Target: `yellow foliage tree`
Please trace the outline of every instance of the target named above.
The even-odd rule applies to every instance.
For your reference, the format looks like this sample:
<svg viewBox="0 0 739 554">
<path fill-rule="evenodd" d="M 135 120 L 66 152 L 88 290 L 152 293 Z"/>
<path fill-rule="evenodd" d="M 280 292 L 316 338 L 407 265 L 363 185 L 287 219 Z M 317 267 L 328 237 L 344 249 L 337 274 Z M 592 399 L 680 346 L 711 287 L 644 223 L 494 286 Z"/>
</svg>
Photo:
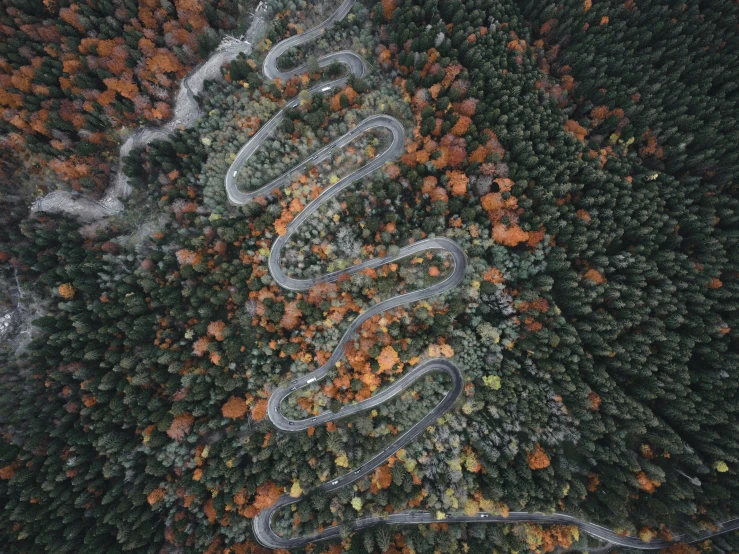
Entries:
<svg viewBox="0 0 739 554">
<path fill-rule="evenodd" d="M 294 498 L 296 498 L 300 497 L 303 493 L 303 491 L 300 485 L 298 480 L 296 480 L 291 487 L 290 492 L 290 496 Z"/>
<path fill-rule="evenodd" d="M 75 295 L 75 290 L 71 283 L 64 283 L 58 287 L 58 291 L 61 296 L 66 299 L 71 299 Z"/>
</svg>

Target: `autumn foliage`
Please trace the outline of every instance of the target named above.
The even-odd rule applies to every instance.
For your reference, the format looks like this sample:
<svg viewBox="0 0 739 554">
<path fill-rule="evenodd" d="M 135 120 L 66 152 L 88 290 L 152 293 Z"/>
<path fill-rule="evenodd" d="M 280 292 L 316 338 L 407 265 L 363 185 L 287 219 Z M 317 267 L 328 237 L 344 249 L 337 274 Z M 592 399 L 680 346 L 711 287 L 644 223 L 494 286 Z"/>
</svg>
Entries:
<svg viewBox="0 0 739 554">
<path fill-rule="evenodd" d="M 268 508 L 275 504 L 281 495 L 283 491 L 271 481 L 268 482 L 258 487 L 256 496 L 253 505 L 258 511 Z"/>
<path fill-rule="evenodd" d="M 12 478 L 15 474 L 16 468 L 16 464 L 10 464 L 0 468 L 0 480 L 8 480 Z"/>
<path fill-rule="evenodd" d="M 495 241 L 508 246 L 515 246 L 528 240 L 529 234 L 521 229 L 521 227 L 515 224 L 507 226 L 501 223 L 495 225 L 493 229 L 493 237 Z"/>
<path fill-rule="evenodd" d="M 188 434 L 192 426 L 194 419 L 192 415 L 186 412 L 186 413 L 181 414 L 174 417 L 167 431 L 167 435 L 174 440 L 181 440 Z"/>
<path fill-rule="evenodd" d="M 392 346 L 385 346 L 380 355 L 377 359 L 381 371 L 386 371 L 392 369 L 395 365 L 399 363 L 399 357 L 397 353 Z"/>
<path fill-rule="evenodd" d="M 221 410 L 224 417 L 235 419 L 241 418 L 247 413 L 247 402 L 242 398 L 231 396 L 228 400 L 222 407 Z"/>
<path fill-rule="evenodd" d="M 550 464 L 550 460 L 546 453 L 541 446 L 537 444 L 533 452 L 528 453 L 528 463 L 529 467 L 533 470 L 537 470 L 547 468 Z"/>
<path fill-rule="evenodd" d="M 223 341 L 225 337 L 224 337 L 223 333 L 226 327 L 226 323 L 220 320 L 209 323 L 207 330 L 208 335 L 214 337 L 218 341 Z"/>
<path fill-rule="evenodd" d="M 386 20 L 390 20 L 396 8 L 395 0 L 382 0 L 382 4 L 383 14 Z"/>
<path fill-rule="evenodd" d="M 158 502 L 164 498 L 166 490 L 159 488 L 155 489 L 147 495 L 147 500 L 149 504 L 153 506 Z"/>
<path fill-rule="evenodd" d="M 587 129 L 585 128 L 575 121 L 571 120 L 568 120 L 565 125 L 565 130 L 575 135 L 579 141 L 584 141 L 585 137 L 587 134 Z"/>
<path fill-rule="evenodd" d="M 655 480 L 650 479 L 644 472 L 640 472 L 636 475 L 640 488 L 650 494 L 654 493 L 661 483 Z"/>
<path fill-rule="evenodd" d="M 469 182 L 469 178 L 461 171 L 448 171 L 446 174 L 449 179 L 449 183 L 453 196 L 462 196 L 466 194 L 467 190 L 467 186 Z"/>
<path fill-rule="evenodd" d="M 592 268 L 585 273 L 584 277 L 590 281 L 596 284 L 601 284 L 606 282 L 606 278 L 598 271 Z"/>
<path fill-rule="evenodd" d="M 253 419 L 257 422 L 263 420 L 266 416 L 268 404 L 266 399 L 259 399 L 256 403 L 252 409 L 251 414 Z"/>
<path fill-rule="evenodd" d="M 71 283 L 65 283 L 58 286 L 58 293 L 62 298 L 69 299 L 73 298 L 75 294 L 75 290 Z"/>
</svg>

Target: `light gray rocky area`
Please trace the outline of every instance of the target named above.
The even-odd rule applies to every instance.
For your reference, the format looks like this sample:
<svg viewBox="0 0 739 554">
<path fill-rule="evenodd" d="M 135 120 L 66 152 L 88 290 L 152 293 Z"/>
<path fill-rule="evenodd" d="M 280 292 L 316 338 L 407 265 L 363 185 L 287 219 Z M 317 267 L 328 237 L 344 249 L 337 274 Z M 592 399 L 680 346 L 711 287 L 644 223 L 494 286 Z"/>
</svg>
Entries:
<svg viewBox="0 0 739 554">
<path fill-rule="evenodd" d="M 12 279 L 0 279 L 0 286 L 9 292 L 11 309 L 0 312 L 0 348 L 6 349 L 17 354 L 21 353 L 36 335 L 39 331 L 33 324 L 34 320 L 45 315 L 47 311 L 47 300 L 39 297 L 33 292 L 24 291 L 18 280 L 16 272 L 15 271 Z"/>
</svg>

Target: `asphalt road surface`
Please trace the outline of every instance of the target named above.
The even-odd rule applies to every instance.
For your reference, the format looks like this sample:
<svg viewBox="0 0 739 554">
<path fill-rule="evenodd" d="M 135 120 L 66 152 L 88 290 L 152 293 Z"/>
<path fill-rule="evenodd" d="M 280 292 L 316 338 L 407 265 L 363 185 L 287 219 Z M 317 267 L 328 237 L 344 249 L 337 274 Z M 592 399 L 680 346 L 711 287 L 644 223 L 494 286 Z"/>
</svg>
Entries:
<svg viewBox="0 0 739 554">
<path fill-rule="evenodd" d="M 431 297 L 453 289 L 463 280 L 467 262 L 464 251 L 448 238 L 430 238 L 401 248 L 396 255 L 372 259 L 346 269 L 309 279 L 295 279 L 285 275 L 280 266 L 281 251 L 303 222 L 326 201 L 403 153 L 405 134 L 402 124 L 395 118 L 382 114 L 367 118 L 350 131 L 290 170 L 257 190 L 246 192 L 237 189 L 236 180 L 239 170 L 282 121 L 284 110 L 297 106 L 299 99 L 295 97 L 264 125 L 239 151 L 225 178 L 226 192 L 231 203 L 241 205 L 291 183 L 294 177 L 307 167 L 325 160 L 363 133 L 379 126 L 392 132 L 392 142 L 386 149 L 361 168 L 327 188 L 304 209 L 287 227 L 286 233 L 276 239 L 269 256 L 269 271 L 279 285 L 290 290 L 306 290 L 320 282 L 336 282 L 342 275 L 351 275 L 367 268 L 375 268 L 420 252 L 436 249 L 448 252 L 454 261 L 451 274 L 443 280 L 422 290 L 402 294 L 376 304 L 355 319 L 344 334 L 329 360 L 315 371 L 273 391 L 268 402 L 267 416 L 274 426 L 285 432 L 295 432 L 369 410 L 400 394 L 420 378 L 431 373 L 446 373 L 451 381 L 451 388 L 433 409 L 392 443 L 358 468 L 323 484 L 309 492 L 325 493 L 347 486 L 373 471 L 392 455 L 415 439 L 452 407 L 463 390 L 464 380 L 461 370 L 447 359 L 430 359 L 416 367 L 381 392 L 361 402 L 345 406 L 337 413 L 328 412 L 301 420 L 291 420 L 281 413 L 281 402 L 295 391 L 318 382 L 343 358 L 345 345 L 367 318 L 392 308 Z M 362 517 L 349 525 L 355 531 L 379 525 L 413 525 L 443 522 L 452 523 L 504 523 L 525 522 L 574 525 L 589 535 L 617 546 L 646 550 L 658 550 L 679 542 L 698 542 L 739 528 L 739 519 L 730 520 L 698 535 L 676 536 L 672 541 L 654 540 L 647 543 L 636 537 L 619 535 L 611 530 L 564 513 L 512 512 L 506 517 L 483 512 L 472 515 L 450 514 L 440 520 L 433 513 L 422 511 L 406 511 L 387 515 Z M 272 516 L 277 510 L 302 500 L 285 494 L 271 507 L 262 511 L 253 519 L 253 529 L 258 542 L 269 548 L 280 549 L 300 548 L 310 543 L 340 537 L 339 527 L 330 527 L 317 534 L 292 538 L 281 537 L 272 528 Z M 355 0 L 346 0 L 325 22 L 303 33 L 280 42 L 266 56 L 262 72 L 267 79 L 286 79 L 306 72 L 305 65 L 285 72 L 278 70 L 275 62 L 287 50 L 315 39 L 331 24 L 342 19 L 350 12 Z M 367 67 L 366 62 L 352 51 L 341 51 L 324 56 L 317 61 L 322 68 L 338 61 L 348 68 L 347 76 L 311 87 L 310 93 L 327 93 L 346 84 L 349 75 L 363 76 Z"/>
</svg>

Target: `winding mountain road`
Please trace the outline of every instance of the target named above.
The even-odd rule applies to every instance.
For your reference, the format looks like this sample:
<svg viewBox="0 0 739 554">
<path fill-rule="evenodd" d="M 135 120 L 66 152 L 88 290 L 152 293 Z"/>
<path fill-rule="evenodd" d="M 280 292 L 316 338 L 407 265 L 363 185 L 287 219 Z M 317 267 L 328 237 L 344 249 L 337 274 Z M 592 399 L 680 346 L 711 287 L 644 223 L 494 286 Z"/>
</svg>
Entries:
<svg viewBox="0 0 739 554">
<path fill-rule="evenodd" d="M 381 392 L 361 402 L 343 407 L 338 413 L 327 412 L 301 420 L 291 420 L 281 413 L 281 404 L 285 398 L 296 391 L 319 381 L 343 358 L 345 345 L 368 318 L 392 308 L 441 294 L 454 288 L 463 280 L 467 262 L 464 251 L 453 241 L 442 237 L 426 239 L 404 247 L 395 255 L 372 259 L 346 269 L 307 279 L 295 279 L 285 275 L 280 266 L 281 250 L 304 221 L 328 200 L 403 153 L 405 134 L 402 124 L 395 118 L 382 114 L 367 118 L 350 131 L 276 179 L 254 191 L 243 192 L 237 188 L 236 178 L 240 169 L 282 121 L 284 111 L 299 104 L 297 97 L 287 103 L 241 148 L 225 177 L 225 187 L 230 203 L 241 205 L 291 183 L 294 177 L 311 164 L 316 164 L 331 157 L 334 151 L 343 148 L 358 136 L 374 128 L 383 127 L 392 133 L 392 142 L 387 148 L 361 168 L 328 187 L 303 210 L 288 226 L 285 234 L 277 238 L 270 252 L 268 268 L 275 281 L 284 288 L 297 291 L 307 290 L 319 283 L 336 282 L 342 275 L 351 275 L 367 268 L 376 268 L 417 253 L 434 249 L 448 252 L 452 258 L 452 272 L 447 278 L 424 289 L 399 295 L 372 306 L 353 321 L 342 337 L 328 361 L 313 372 L 274 390 L 269 398 L 267 416 L 274 426 L 286 432 L 296 432 L 371 409 L 400 394 L 416 381 L 431 373 L 446 373 L 451 381 L 451 388 L 433 409 L 392 443 L 358 468 L 319 486 L 310 492 L 328 492 L 347 486 L 373 471 L 393 454 L 411 442 L 453 406 L 463 389 L 464 379 L 461 370 L 447 359 L 430 359 L 416 367 Z M 414 525 L 440 522 L 455 523 L 504 523 L 525 522 L 574 525 L 589 535 L 617 546 L 646 550 L 658 550 L 679 542 L 698 542 L 739 528 L 739 519 L 730 520 L 698 535 L 676 536 L 673 541 L 655 540 L 647 543 L 636 537 L 619 535 L 611 530 L 564 513 L 512 512 L 506 517 L 483 512 L 472 515 L 450 514 L 440 520 L 433 513 L 422 511 L 404 511 L 388 515 L 359 518 L 350 525 L 354 531 L 381 525 Z M 258 541 L 266 547 L 286 549 L 302 547 L 313 542 L 340 537 L 340 528 L 335 526 L 311 535 L 293 538 L 280 537 L 272 528 L 272 517 L 277 510 L 302 500 L 283 494 L 274 505 L 258 514 L 253 521 L 253 530 Z M 289 49 L 318 38 L 331 23 L 343 19 L 350 11 L 356 0 L 344 0 L 340 7 L 324 22 L 306 32 L 279 42 L 266 56 L 262 72 L 267 79 L 286 79 L 307 72 L 305 65 L 285 72 L 277 70 L 276 60 Z M 352 51 L 341 51 L 324 56 L 317 61 L 322 68 L 336 61 L 348 67 L 347 76 L 311 87 L 310 93 L 326 93 L 346 84 L 349 75 L 364 76 L 367 63 Z"/>
</svg>

